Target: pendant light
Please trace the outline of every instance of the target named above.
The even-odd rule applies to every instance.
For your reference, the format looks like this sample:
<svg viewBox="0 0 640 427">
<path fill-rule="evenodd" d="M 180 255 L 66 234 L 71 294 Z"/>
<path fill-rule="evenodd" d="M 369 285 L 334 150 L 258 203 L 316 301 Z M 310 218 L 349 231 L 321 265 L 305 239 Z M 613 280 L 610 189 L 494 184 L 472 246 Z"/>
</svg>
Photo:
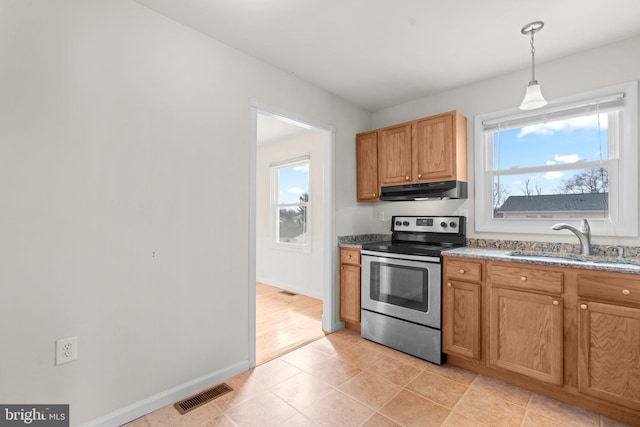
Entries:
<svg viewBox="0 0 640 427">
<path fill-rule="evenodd" d="M 535 78 L 535 57 L 534 38 L 534 34 L 539 31 L 544 27 L 544 23 L 541 21 L 535 21 L 525 25 L 520 32 L 525 35 L 530 34 L 531 38 L 530 45 L 531 43 L 532 67 L 532 77 L 526 90 L 525 96 L 519 108 L 523 110 L 530 110 L 540 108 L 547 104 L 547 102 L 544 98 L 541 92 L 540 86 Z"/>
</svg>

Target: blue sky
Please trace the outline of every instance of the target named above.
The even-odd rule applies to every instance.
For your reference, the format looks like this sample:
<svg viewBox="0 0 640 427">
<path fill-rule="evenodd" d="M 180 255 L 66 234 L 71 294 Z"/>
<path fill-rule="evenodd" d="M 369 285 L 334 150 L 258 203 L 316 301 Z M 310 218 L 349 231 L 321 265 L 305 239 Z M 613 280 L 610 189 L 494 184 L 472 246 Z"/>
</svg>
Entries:
<svg viewBox="0 0 640 427">
<path fill-rule="evenodd" d="M 601 159 L 606 160 L 608 155 L 607 130 L 607 113 L 600 115 L 600 124 L 596 115 L 587 116 L 502 131 L 498 139 L 498 131 L 494 135 L 494 169 L 505 169 L 531 167 L 548 167 L 548 169 L 530 173 L 500 176 L 501 185 L 509 187 L 509 195 L 523 195 L 523 181 L 529 176 L 532 188 L 539 186 L 542 190 L 542 194 L 555 194 L 562 181 L 571 177 L 576 171 L 554 169 L 554 165 L 576 165 L 579 169 L 579 163 L 585 161 L 597 161 Z M 598 127 L 600 127 L 600 138 L 598 134 Z"/>
<path fill-rule="evenodd" d="M 309 163 L 304 164 L 292 167 L 280 168 L 279 171 L 279 188 L 280 186 L 279 199 L 280 203 L 297 203 L 301 194 L 309 192 Z"/>
</svg>

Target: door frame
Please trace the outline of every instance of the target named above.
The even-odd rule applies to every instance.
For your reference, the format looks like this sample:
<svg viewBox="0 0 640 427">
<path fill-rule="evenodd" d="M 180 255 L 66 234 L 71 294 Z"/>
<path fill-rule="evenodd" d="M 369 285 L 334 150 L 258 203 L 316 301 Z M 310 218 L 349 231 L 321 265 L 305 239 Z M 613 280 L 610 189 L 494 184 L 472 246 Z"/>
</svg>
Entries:
<svg viewBox="0 0 640 427">
<path fill-rule="evenodd" d="M 303 127 L 314 128 L 324 135 L 323 153 L 323 294 L 322 329 L 326 332 L 330 333 L 342 328 L 345 324 L 339 319 L 338 306 L 339 294 L 335 286 L 337 273 L 335 259 L 337 244 L 335 233 L 335 126 L 309 119 L 251 98 L 250 103 L 249 182 L 249 257 L 248 276 L 249 362 L 250 367 L 254 367 L 256 363 L 256 193 L 257 117 L 259 113 L 282 117 Z"/>
</svg>

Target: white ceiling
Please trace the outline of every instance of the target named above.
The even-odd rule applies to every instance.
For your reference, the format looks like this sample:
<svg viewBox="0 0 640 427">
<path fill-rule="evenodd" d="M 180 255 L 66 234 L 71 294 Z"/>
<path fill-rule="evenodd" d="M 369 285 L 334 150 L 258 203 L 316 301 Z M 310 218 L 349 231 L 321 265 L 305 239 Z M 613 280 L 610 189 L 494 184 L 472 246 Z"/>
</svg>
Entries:
<svg viewBox="0 0 640 427">
<path fill-rule="evenodd" d="M 301 137 L 307 133 L 312 133 L 318 131 L 282 117 L 266 113 L 259 112 L 257 116 L 257 132 L 256 141 L 258 145 L 267 144 L 296 136 L 297 137 Z"/>
<path fill-rule="evenodd" d="M 640 0 L 312 0 L 135 0 L 142 4 L 224 43 L 299 77 L 370 111 L 375 111 L 445 90 L 530 67 L 529 38 L 519 32 L 530 21 L 543 20 L 546 27 L 536 35 L 536 62 L 540 63 L 640 34 Z"/>
</svg>

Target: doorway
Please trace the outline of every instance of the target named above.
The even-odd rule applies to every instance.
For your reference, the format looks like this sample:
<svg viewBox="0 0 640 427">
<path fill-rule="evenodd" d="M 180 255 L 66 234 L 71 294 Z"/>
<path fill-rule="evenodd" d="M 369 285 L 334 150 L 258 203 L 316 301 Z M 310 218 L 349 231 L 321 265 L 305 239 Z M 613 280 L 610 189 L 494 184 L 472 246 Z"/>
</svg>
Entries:
<svg viewBox="0 0 640 427">
<path fill-rule="evenodd" d="M 334 251 L 331 244 L 333 233 L 333 127 L 315 124 L 252 101 L 252 183 L 251 198 L 253 207 L 250 234 L 252 244 L 250 258 L 250 359 L 250 365 L 260 364 L 323 336 L 325 331 L 334 332 L 335 326 L 333 278 L 334 274 Z"/>
</svg>

